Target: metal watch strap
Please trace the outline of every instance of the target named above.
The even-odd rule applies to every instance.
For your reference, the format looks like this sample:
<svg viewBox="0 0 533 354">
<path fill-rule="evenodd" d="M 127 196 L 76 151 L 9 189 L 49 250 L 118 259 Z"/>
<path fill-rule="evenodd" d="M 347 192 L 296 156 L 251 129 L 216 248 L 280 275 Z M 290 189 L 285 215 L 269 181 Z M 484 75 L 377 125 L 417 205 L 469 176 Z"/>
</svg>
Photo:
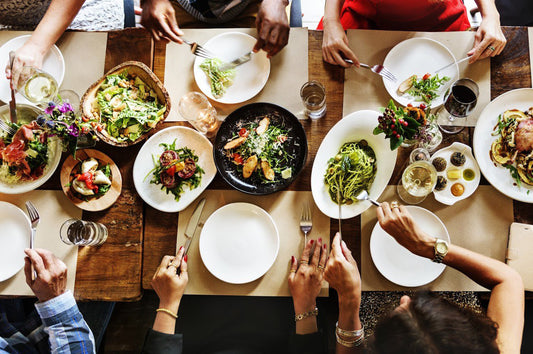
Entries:
<svg viewBox="0 0 533 354">
<path fill-rule="evenodd" d="M 445 254 L 437 252 L 437 246 L 440 242 L 441 243 L 445 244 L 448 249 L 448 243 L 442 239 L 436 238 L 435 242 L 434 251 L 434 257 L 432 260 L 433 262 L 438 263 L 442 263 L 444 258 L 447 254 L 447 250 Z"/>
</svg>

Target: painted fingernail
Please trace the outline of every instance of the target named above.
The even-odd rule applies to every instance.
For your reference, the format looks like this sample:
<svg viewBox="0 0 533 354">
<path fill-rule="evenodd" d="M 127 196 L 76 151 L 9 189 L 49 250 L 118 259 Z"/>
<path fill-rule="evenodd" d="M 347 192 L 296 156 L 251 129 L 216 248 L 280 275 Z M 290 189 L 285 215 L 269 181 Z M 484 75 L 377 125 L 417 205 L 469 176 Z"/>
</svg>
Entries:
<svg viewBox="0 0 533 354">
<path fill-rule="evenodd" d="M 314 242 L 313 238 L 312 240 L 311 238 L 310 243 L 313 244 Z"/>
<path fill-rule="evenodd" d="M 321 237 L 317 240 L 320 242 L 322 242 L 322 238 Z"/>
<path fill-rule="evenodd" d="M 325 245 L 324 243 L 323 248 L 326 249 L 327 247 L 326 243 Z"/>
<path fill-rule="evenodd" d="M 294 262 L 295 261 L 295 257 L 293 256 L 291 256 L 291 261 Z"/>
<path fill-rule="evenodd" d="M 188 259 L 188 255 L 185 255 L 184 258 L 183 258 L 186 263 Z"/>
<path fill-rule="evenodd" d="M 181 246 L 179 250 L 180 251 L 185 247 Z"/>
</svg>

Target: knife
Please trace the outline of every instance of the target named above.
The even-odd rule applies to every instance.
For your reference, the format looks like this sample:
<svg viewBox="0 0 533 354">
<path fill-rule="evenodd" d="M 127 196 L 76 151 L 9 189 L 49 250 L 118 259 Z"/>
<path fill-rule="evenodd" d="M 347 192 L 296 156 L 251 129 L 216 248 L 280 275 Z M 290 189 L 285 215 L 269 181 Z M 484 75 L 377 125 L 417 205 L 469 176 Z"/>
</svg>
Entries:
<svg viewBox="0 0 533 354">
<path fill-rule="evenodd" d="M 449 64 L 445 66 L 440 68 L 434 72 L 436 74 L 456 64 L 462 63 L 470 58 L 469 56 L 466 57 Z"/>
<path fill-rule="evenodd" d="M 247 53 L 231 61 L 232 62 L 222 64 L 219 68 L 220 71 L 224 71 L 235 68 L 235 67 L 243 64 L 249 61 L 250 61 L 253 51 L 251 51 Z"/>
<path fill-rule="evenodd" d="M 184 257 L 187 253 L 199 223 L 199 221 L 203 208 L 207 199 L 203 198 L 197 205 L 186 227 L 184 234 L 186 238 L 184 249 Z"/>
<path fill-rule="evenodd" d="M 13 73 L 12 71 L 15 54 L 13 51 L 10 51 L 9 56 L 10 66 L 11 76 L 10 83 L 11 95 L 11 99 L 9 103 L 10 117 L 11 123 L 17 123 L 16 103 L 15 98 L 15 94 L 13 86 Z"/>
</svg>

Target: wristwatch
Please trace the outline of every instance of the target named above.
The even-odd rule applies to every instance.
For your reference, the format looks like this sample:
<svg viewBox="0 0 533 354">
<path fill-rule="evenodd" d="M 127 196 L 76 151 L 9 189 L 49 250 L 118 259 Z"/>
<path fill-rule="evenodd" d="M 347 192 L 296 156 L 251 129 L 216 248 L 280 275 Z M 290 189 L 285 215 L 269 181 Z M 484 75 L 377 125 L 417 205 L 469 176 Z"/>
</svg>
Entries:
<svg viewBox="0 0 533 354">
<path fill-rule="evenodd" d="M 434 248 L 434 257 L 432 261 L 437 263 L 441 263 L 448 252 L 448 242 L 444 240 L 437 238 L 436 237 Z"/>
</svg>

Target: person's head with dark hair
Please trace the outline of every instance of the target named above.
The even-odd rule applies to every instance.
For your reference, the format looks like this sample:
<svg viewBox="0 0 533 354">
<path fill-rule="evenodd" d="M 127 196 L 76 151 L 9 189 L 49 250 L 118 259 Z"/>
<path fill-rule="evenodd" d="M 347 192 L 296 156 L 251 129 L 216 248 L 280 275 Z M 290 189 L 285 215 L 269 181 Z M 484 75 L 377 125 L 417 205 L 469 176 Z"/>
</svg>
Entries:
<svg viewBox="0 0 533 354">
<path fill-rule="evenodd" d="M 409 353 L 420 354 L 443 354 L 466 353 L 470 354 L 481 353 L 485 354 L 500 353 L 495 341 L 497 334 L 497 324 L 487 317 L 459 307 L 442 298 L 427 291 L 416 293 L 412 300 L 407 296 L 403 296 L 398 307 L 379 321 L 374 332 L 374 337 L 370 344 L 370 351 L 374 353 L 393 354 L 405 354 Z"/>
</svg>

